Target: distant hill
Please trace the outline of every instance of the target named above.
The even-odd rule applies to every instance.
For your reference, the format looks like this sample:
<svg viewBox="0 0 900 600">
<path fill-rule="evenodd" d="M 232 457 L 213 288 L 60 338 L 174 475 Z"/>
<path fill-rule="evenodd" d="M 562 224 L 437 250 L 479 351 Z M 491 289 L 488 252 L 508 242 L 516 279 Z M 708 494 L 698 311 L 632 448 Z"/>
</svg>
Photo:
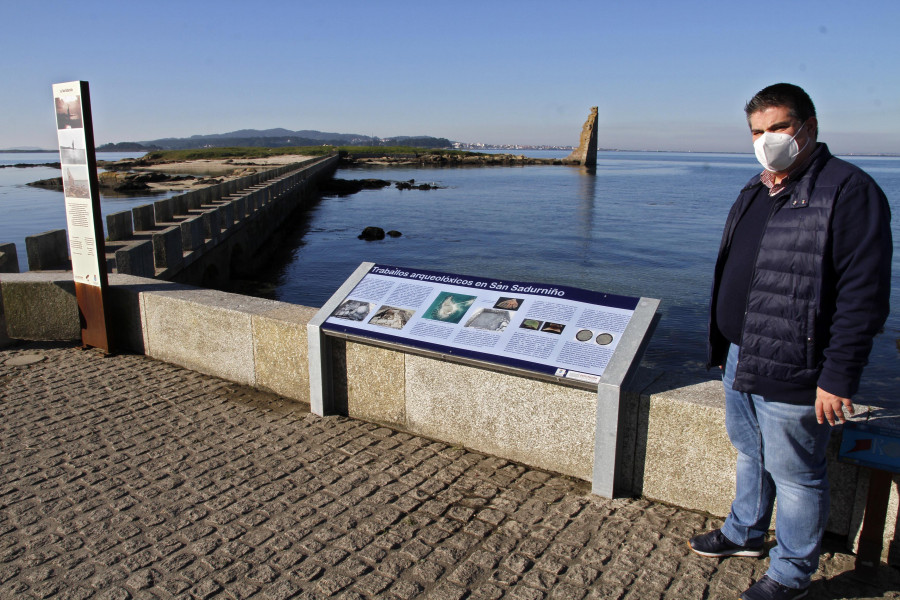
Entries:
<svg viewBox="0 0 900 600">
<path fill-rule="evenodd" d="M 122 142 L 118 143 L 108 143 L 96 148 L 96 151 L 101 152 L 136 152 L 162 150 L 162 148 L 151 144 L 149 145 L 145 145 L 133 142 Z"/>
<path fill-rule="evenodd" d="M 215 147 L 247 146 L 254 147 L 273 147 L 330 145 L 337 146 L 391 146 L 400 145 L 427 148 L 448 148 L 452 145 L 449 139 L 426 136 L 400 136 L 388 138 L 377 138 L 355 134 L 347 134 L 323 132 L 312 130 L 291 131 L 283 128 L 262 130 L 246 129 L 220 134 L 196 135 L 186 138 L 166 138 L 137 142 L 123 142 L 115 144 L 106 144 L 97 148 L 98 151 L 123 150 L 125 146 L 136 151 L 145 150 L 176 150 Z"/>
</svg>

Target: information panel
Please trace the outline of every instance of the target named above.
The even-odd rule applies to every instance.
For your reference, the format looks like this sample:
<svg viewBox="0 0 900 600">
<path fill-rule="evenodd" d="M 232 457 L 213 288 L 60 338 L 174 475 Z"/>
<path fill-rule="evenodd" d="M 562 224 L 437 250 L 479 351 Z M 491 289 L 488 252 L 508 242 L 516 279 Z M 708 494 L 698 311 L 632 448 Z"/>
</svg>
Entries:
<svg viewBox="0 0 900 600">
<path fill-rule="evenodd" d="M 94 202 L 92 198 L 91 171 L 93 159 L 93 145 L 86 127 L 84 82 L 76 81 L 67 83 L 54 84 L 53 89 L 64 194 L 70 252 L 74 281 L 93 286 L 101 286 L 101 262 L 105 265 L 105 257 L 101 256 L 98 246 L 95 219 Z"/>
<path fill-rule="evenodd" d="M 591 384 L 599 383 L 638 304 L 639 298 L 605 294 L 571 287 L 507 281 L 375 264 L 339 303 L 322 325 L 323 330 L 361 336 L 443 354 L 496 364 Z"/>
<path fill-rule="evenodd" d="M 76 295 L 80 316 L 83 344 L 87 347 L 95 347 L 110 352 L 109 325 L 105 308 L 105 298 L 108 287 L 106 259 L 92 121 L 89 85 L 85 80 L 52 85 L 66 212 L 68 240 Z"/>
</svg>

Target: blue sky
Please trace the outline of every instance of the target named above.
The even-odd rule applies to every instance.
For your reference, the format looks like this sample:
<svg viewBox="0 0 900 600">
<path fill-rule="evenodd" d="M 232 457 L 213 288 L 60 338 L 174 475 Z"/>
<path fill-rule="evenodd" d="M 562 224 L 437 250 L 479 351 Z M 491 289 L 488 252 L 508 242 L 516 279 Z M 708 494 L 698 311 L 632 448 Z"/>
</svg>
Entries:
<svg viewBox="0 0 900 600">
<path fill-rule="evenodd" d="M 0 147 L 56 147 L 51 84 L 79 79 L 90 81 L 97 143 L 131 141 L 277 127 L 372 135 L 434 135 L 461 142 L 574 145 L 591 106 L 599 106 L 601 148 L 751 152 L 742 107 L 749 96 L 768 84 L 785 80 L 805 87 L 817 105 L 822 139 L 837 153 L 900 152 L 900 3 L 895 0 L 746 2 L 716 1 L 469 1 L 233 1 L 75 2 L 3 0 L 0 73 Z"/>
</svg>

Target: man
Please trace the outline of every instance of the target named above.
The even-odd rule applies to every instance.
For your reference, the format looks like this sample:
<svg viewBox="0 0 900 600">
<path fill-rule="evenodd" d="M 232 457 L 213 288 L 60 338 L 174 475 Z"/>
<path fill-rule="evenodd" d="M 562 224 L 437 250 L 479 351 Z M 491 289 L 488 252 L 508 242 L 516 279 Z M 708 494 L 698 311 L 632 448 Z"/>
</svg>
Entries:
<svg viewBox="0 0 900 600">
<path fill-rule="evenodd" d="M 740 597 L 745 600 L 785 600 L 805 597 L 817 563 L 830 505 L 825 453 L 832 427 L 854 413 L 852 401 L 875 336 L 888 316 L 892 249 L 889 205 L 880 187 L 861 169 L 832 156 L 824 143 L 817 142 L 818 124 L 814 106 L 808 95 L 798 86 L 781 83 L 762 89 L 745 106 L 756 156 L 765 169 L 742 189 L 728 216 L 714 273 L 709 326 L 708 367 L 722 367 L 726 399 L 726 429 L 738 453 L 735 500 L 722 528 L 690 539 L 691 549 L 704 556 L 761 556 L 777 495 L 776 544 L 771 550 L 768 572 Z"/>
</svg>

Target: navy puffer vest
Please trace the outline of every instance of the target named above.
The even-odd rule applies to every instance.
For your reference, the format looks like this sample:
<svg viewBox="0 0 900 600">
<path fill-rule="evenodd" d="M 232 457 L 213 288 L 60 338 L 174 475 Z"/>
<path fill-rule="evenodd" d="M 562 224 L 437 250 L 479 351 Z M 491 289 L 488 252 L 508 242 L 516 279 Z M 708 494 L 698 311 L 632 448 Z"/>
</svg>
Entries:
<svg viewBox="0 0 900 600">
<path fill-rule="evenodd" d="M 819 380 L 830 338 L 830 327 L 835 314 L 835 278 L 831 254 L 831 225 L 836 201 L 844 189 L 855 189 L 861 181 L 867 184 L 872 180 L 857 168 L 832 156 L 824 144 L 820 144 L 809 167 L 793 187 L 779 197 L 773 206 L 758 250 L 744 317 L 740 358 L 733 389 L 755 393 L 757 383 L 765 378 L 814 388 Z M 736 224 L 762 184 L 756 175 L 743 190 L 728 216 L 716 266 L 710 320 L 708 367 L 724 364 L 728 344 L 715 325 L 716 294 Z M 847 371 L 852 380 L 847 384 L 846 392 L 854 392 L 871 344 L 872 327 L 881 317 L 874 315 L 871 321 L 860 325 L 860 348 Z M 880 300 L 867 307 L 878 314 L 886 310 L 886 303 Z M 890 252 L 889 245 L 886 251 L 889 266 Z"/>
</svg>

